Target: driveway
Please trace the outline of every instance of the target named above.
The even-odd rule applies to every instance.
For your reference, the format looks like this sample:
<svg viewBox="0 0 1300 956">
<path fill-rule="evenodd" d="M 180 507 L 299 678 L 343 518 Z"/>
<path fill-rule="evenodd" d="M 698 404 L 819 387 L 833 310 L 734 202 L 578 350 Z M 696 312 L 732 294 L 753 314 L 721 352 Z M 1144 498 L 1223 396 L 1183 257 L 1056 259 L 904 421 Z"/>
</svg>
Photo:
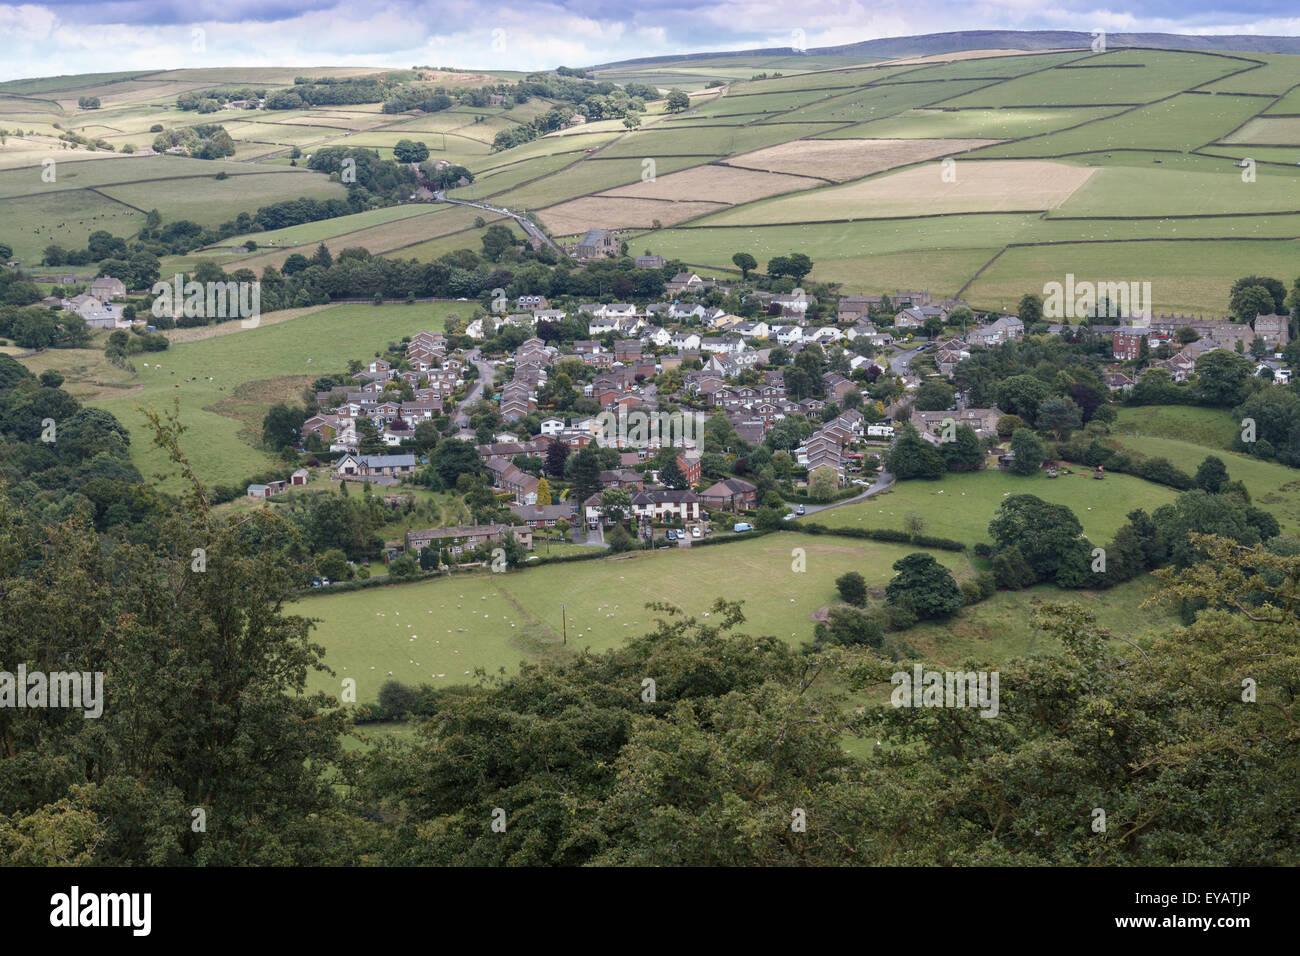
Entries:
<svg viewBox="0 0 1300 956">
<path fill-rule="evenodd" d="M 838 501 L 822 505 L 805 505 L 805 515 L 790 520 L 795 521 L 813 514 L 833 508 L 859 503 L 891 487 L 895 480 L 892 474 L 882 471 L 878 475 L 875 481 L 858 495 Z"/>
</svg>

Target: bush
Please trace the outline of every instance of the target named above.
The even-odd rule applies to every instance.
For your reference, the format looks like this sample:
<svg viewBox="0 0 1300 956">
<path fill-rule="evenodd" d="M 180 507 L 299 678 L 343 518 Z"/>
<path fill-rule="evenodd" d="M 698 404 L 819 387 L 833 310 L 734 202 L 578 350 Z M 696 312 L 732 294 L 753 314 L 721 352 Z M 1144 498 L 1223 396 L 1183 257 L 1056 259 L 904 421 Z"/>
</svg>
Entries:
<svg viewBox="0 0 1300 956">
<path fill-rule="evenodd" d="M 860 573 L 851 571 L 836 579 L 835 584 L 841 599 L 846 603 L 855 607 L 861 607 L 866 604 L 867 596 L 867 590 L 864 577 Z"/>
<path fill-rule="evenodd" d="M 1026 561 L 1023 555 L 1017 547 L 1012 546 L 998 553 L 992 560 L 992 573 L 997 587 L 1008 590 L 1018 590 L 1031 586 L 1037 582 L 1036 574 Z"/>
<path fill-rule="evenodd" d="M 415 689 L 396 680 L 388 680 L 383 683 L 378 692 L 378 702 L 380 707 L 389 719 L 400 719 L 408 714 L 415 706 L 417 699 L 417 693 Z"/>
</svg>

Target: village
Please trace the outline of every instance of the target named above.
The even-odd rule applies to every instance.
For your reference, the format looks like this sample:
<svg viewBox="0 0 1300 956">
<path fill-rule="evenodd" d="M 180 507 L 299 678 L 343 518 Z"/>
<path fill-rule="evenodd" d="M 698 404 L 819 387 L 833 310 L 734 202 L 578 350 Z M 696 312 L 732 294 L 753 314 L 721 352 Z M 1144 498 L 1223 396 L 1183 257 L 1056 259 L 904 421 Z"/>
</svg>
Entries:
<svg viewBox="0 0 1300 956">
<path fill-rule="evenodd" d="M 987 313 L 978 321 L 964 301 L 936 301 L 928 292 L 896 290 L 892 295 L 844 295 L 817 323 L 808 319 L 816 298 L 799 290 L 787 294 L 747 291 L 761 300 L 761 313 L 748 319 L 696 301 L 722 284 L 694 273 L 678 273 L 670 282 L 665 302 L 582 303 L 564 309 L 538 295 L 521 295 L 497 312 L 480 314 L 455 332 L 421 331 L 358 365 L 347 382 L 315 394 L 316 411 L 300 426 L 303 443 L 332 455 L 328 479 L 385 488 L 412 483 L 429 461 L 413 441 L 417 427 L 432 422 L 443 436 L 471 444 L 511 520 L 486 524 L 408 529 L 403 539 L 386 543 L 385 558 L 432 549 L 453 562 L 515 541 L 529 551 L 543 539 L 606 547 L 605 532 L 624 521 L 641 547 L 688 547 L 717 531 L 734 534 L 751 530 L 763 494 L 750 475 L 702 469 L 702 424 L 720 415 L 748 446 L 764 446 L 785 421 L 799 422 L 802 428 L 781 432 L 794 493 L 775 503 L 787 521 L 836 502 L 859 500 L 891 483 L 881 466 L 899 423 L 907 423 L 936 447 L 954 427 L 967 426 L 985 446 L 989 464 L 1006 469 L 1014 459 L 998 429 L 1004 410 L 969 404 L 964 390 L 951 386 L 951 405 L 921 408 L 916 396 L 927 382 L 952 383 L 959 364 L 977 351 L 1024 339 L 1026 326 L 1016 315 Z M 1288 339 L 1286 317 L 1260 315 L 1253 326 L 1221 320 L 1161 315 L 1120 325 L 1092 324 L 1087 333 L 1108 343 L 1114 367 L 1102 377 L 1112 393 L 1133 389 L 1138 359 L 1180 383 L 1194 370 L 1197 357 L 1217 349 L 1241 352 L 1263 340 L 1256 372 L 1285 385 L 1291 372 L 1279 359 Z M 553 496 L 550 483 L 564 480 L 546 465 L 556 444 L 567 454 L 591 447 L 604 452 L 598 488 L 581 497 L 566 487 Z M 691 426 L 640 438 L 607 427 L 637 417 L 685 420 Z M 312 474 L 303 467 L 284 480 L 248 486 L 247 496 L 264 499 L 307 484 Z M 563 342 L 554 330 L 576 320 L 587 336 Z M 472 427 L 471 416 L 487 403 L 495 424 Z M 1079 335 L 1077 326 L 1045 324 L 1049 335 Z M 950 317 L 961 316 L 964 334 L 949 337 Z M 806 368 L 824 369 L 811 386 L 802 377 Z M 613 508 L 605 493 L 613 488 L 626 493 Z"/>
</svg>

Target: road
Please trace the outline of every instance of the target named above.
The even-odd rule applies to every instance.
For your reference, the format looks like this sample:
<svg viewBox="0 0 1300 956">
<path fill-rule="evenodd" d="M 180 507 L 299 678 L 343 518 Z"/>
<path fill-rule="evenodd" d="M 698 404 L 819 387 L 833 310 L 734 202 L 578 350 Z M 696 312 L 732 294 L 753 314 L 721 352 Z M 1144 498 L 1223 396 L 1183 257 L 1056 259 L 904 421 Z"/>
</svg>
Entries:
<svg viewBox="0 0 1300 956">
<path fill-rule="evenodd" d="M 493 206 L 484 202 L 470 201 L 459 199 L 451 199 L 445 196 L 445 192 L 438 192 L 435 197 L 440 201 L 470 206 L 513 218 L 531 239 L 533 238 L 551 247 L 562 255 L 567 255 L 564 250 L 530 220 L 521 214 L 515 213 L 505 208 Z"/>
<path fill-rule="evenodd" d="M 482 396 L 484 383 L 491 383 L 494 379 L 494 370 L 491 364 L 482 359 L 480 351 L 476 348 L 467 354 L 466 358 L 474 364 L 479 374 L 467 392 L 465 397 L 457 406 L 453 421 L 461 429 L 467 428 L 469 423 L 469 417 L 466 410 Z"/>
<path fill-rule="evenodd" d="M 892 372 L 899 375 L 906 375 L 910 373 L 910 363 L 913 358 L 925 349 L 925 345 L 921 345 L 909 350 L 901 351 L 890 357 L 889 364 Z"/>
<path fill-rule="evenodd" d="M 804 517 L 833 508 L 859 503 L 892 486 L 894 482 L 894 476 L 887 472 L 881 471 L 875 481 L 860 494 L 853 497 L 823 505 L 806 505 Z"/>
</svg>

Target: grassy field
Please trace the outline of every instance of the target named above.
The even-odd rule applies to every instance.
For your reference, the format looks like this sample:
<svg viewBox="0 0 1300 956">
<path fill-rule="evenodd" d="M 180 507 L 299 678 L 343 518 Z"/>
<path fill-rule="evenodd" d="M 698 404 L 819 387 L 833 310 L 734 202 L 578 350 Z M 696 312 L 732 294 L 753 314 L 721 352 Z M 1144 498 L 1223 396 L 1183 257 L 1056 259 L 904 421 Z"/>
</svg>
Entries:
<svg viewBox="0 0 1300 956">
<path fill-rule="evenodd" d="M 1138 507 L 1149 511 L 1176 498 L 1175 490 L 1126 475 L 1108 475 L 1104 481 L 1094 480 L 1087 468 L 1073 467 L 1074 474 L 1050 480 L 1044 472 L 1025 478 L 994 469 L 962 474 L 950 474 L 935 482 L 914 480 L 899 482 L 893 490 L 858 504 L 836 507 L 810 519 L 830 527 L 903 529 L 905 517 L 910 513 L 919 514 L 925 521 L 924 533 L 958 540 L 970 546 L 989 541 L 988 526 L 1006 496 L 1028 494 L 1070 507 L 1094 545 L 1105 545 L 1127 521 L 1126 514 Z"/>
<path fill-rule="evenodd" d="M 317 675 L 316 686 L 337 692 L 341 677 L 356 677 L 359 701 L 372 700 L 388 674 L 405 682 L 447 685 L 468 681 L 476 668 L 513 671 L 521 660 L 551 659 L 565 655 L 560 604 L 566 605 L 568 648 L 606 650 L 652 628 L 656 614 L 645 607 L 648 602 L 667 601 L 694 615 L 703 615 L 716 598 L 743 593 L 749 633 L 772 634 L 796 644 L 812 638 L 814 611 L 837 600 L 833 579 L 852 569 L 864 574 L 873 587 L 882 587 L 893 574 L 890 565 L 914 549 L 902 546 L 783 533 L 718 547 L 651 552 L 496 575 L 488 573 L 302 599 L 292 610 L 320 620 L 314 638 L 327 648 L 326 660 L 337 672 L 336 680 Z M 963 578 L 971 572 L 964 556 L 941 552 L 935 556 Z M 792 571 L 794 548 L 804 549 L 807 572 Z M 765 588 L 735 588 L 741 580 L 765 581 Z"/>
<path fill-rule="evenodd" d="M 1114 443 L 1132 453 L 1155 457 L 1164 457 L 1181 469 L 1192 474 L 1207 455 L 1215 455 L 1224 461 L 1231 479 L 1243 481 L 1251 495 L 1253 503 L 1274 515 L 1284 533 L 1293 534 L 1300 532 L 1300 470 L 1187 441 L 1157 437 L 1144 432 L 1140 434 L 1115 436 Z"/>
<path fill-rule="evenodd" d="M 73 392 L 112 412 L 131 432 L 133 461 L 146 476 L 159 472 L 166 461 L 150 444 L 141 409 L 163 410 L 177 400 L 187 432 L 183 445 L 200 477 L 208 483 L 236 483 L 275 464 L 274 457 L 256 445 L 266 410 L 278 401 L 299 401 L 302 389 L 318 376 L 344 369 L 348 360 L 372 357 L 389 342 L 422 329 L 439 330 L 450 312 L 467 315 L 467 304 L 450 302 L 381 306 L 335 306 L 276 321 L 278 313 L 269 314 L 257 329 L 240 329 L 236 321 L 214 328 L 222 334 L 195 341 L 180 341 L 167 351 L 134 357 L 136 374 L 125 373 L 104 361 L 102 352 L 51 350 L 24 362 L 35 372 L 51 366 L 63 371 Z M 196 330 L 185 329 L 172 333 L 182 339 Z"/>
</svg>

